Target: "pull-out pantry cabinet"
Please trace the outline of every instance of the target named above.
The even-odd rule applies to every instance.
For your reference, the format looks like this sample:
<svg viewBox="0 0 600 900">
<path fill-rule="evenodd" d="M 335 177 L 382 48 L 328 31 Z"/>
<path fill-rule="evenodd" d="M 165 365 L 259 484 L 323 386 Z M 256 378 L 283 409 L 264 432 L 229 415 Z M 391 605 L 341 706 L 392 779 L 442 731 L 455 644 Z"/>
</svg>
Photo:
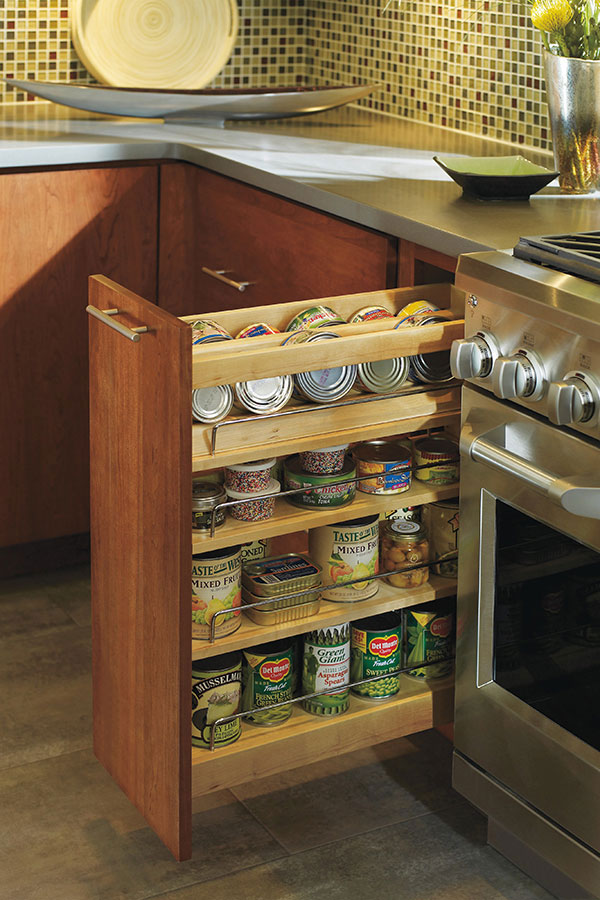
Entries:
<svg viewBox="0 0 600 900">
<path fill-rule="evenodd" d="M 281 347 L 279 334 L 192 348 L 190 325 L 102 276 L 90 278 L 90 306 L 113 313 L 100 319 L 90 316 L 92 577 L 93 611 L 94 744 L 95 754 L 179 860 L 191 856 L 191 797 L 444 723 L 452 720 L 452 679 L 426 685 L 403 676 L 400 693 L 390 701 L 375 704 L 352 697 L 350 710 L 342 716 L 322 719 L 303 712 L 297 703 L 291 719 L 275 729 L 259 729 L 245 724 L 238 742 L 212 751 L 191 747 L 191 660 L 434 599 L 456 592 L 454 581 L 435 577 L 417 589 L 398 589 L 382 583 L 376 596 L 359 604 L 324 602 L 316 616 L 264 628 L 245 618 L 237 631 L 214 642 L 191 640 L 191 555 L 196 553 L 384 511 L 394 505 L 395 498 L 361 493 L 344 509 L 303 510 L 278 499 L 274 518 L 254 524 L 230 519 L 213 534 L 191 531 L 191 474 L 240 461 L 443 426 L 455 427 L 459 416 L 459 387 L 454 384 L 404 388 L 399 394 L 329 409 L 298 404 L 294 413 L 264 417 L 232 416 L 219 428 L 191 423 L 191 388 L 444 349 L 462 334 L 463 322 L 457 319 L 422 327 L 393 330 L 393 319 L 335 327 L 342 339 Z M 383 304 L 398 311 L 411 300 L 424 297 L 459 314 L 461 296 L 452 286 L 440 284 L 337 297 L 324 301 L 347 317 L 365 305 Z M 307 304 L 303 301 L 213 314 L 213 318 L 233 333 L 253 321 L 267 321 L 280 329 Z M 401 497 L 401 505 L 417 505 L 457 495 L 457 485 L 436 487 L 418 481 Z"/>
</svg>

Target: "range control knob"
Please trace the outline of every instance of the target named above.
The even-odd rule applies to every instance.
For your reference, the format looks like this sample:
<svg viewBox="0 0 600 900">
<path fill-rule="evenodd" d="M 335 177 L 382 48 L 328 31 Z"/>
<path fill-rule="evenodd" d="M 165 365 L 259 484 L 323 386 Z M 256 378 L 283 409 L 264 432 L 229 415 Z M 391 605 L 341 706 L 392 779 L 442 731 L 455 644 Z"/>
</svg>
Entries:
<svg viewBox="0 0 600 900">
<path fill-rule="evenodd" d="M 566 374 L 563 381 L 550 383 L 548 391 L 548 415 L 551 421 L 558 425 L 567 425 L 584 423 L 590 420 L 598 408 L 600 397 L 600 393 L 596 382 L 590 375 L 577 372 L 571 372 Z"/>
<path fill-rule="evenodd" d="M 501 353 L 494 335 L 481 331 L 468 338 L 456 340 L 452 343 L 450 359 L 451 370 L 454 377 L 460 379 L 483 378 L 491 373 L 494 363 Z"/>
<path fill-rule="evenodd" d="M 534 401 L 539 399 L 543 396 L 547 383 L 543 364 L 540 359 L 533 351 L 525 349 L 518 349 L 515 354 L 509 357 L 499 357 L 494 364 L 492 375 L 494 394 L 503 399 L 521 398 Z"/>
</svg>

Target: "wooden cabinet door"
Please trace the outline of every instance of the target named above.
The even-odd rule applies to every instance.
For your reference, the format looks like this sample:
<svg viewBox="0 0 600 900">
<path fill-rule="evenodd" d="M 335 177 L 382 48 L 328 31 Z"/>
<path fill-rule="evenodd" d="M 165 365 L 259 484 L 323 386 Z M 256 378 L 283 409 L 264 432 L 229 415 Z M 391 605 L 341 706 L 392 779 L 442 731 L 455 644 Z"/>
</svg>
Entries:
<svg viewBox="0 0 600 900">
<path fill-rule="evenodd" d="M 321 297 L 393 287 L 395 277 L 396 239 L 347 222 L 217 174 L 182 163 L 162 166 L 161 175 L 159 277 L 159 305 L 176 315 L 181 315 Z M 237 282 L 251 282 L 243 292 L 204 273 L 202 268 L 227 271 L 227 277 Z"/>
<path fill-rule="evenodd" d="M 149 298 L 155 298 L 158 166 L 129 166 L 0 174 L 0 244 L 4 253 L 0 275 L 0 353 L 2 380 L 0 395 L 0 458 L 2 462 L 2 487 L 0 493 L 0 547 L 40 541 L 89 531 L 88 351 L 87 282 L 89 274 L 103 272 Z"/>
</svg>

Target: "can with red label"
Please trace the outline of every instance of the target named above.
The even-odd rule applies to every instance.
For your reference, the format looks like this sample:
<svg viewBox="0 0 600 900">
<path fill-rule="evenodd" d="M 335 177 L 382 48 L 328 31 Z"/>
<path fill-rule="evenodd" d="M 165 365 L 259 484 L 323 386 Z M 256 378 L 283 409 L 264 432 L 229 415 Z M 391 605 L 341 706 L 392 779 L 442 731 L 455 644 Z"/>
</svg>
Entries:
<svg viewBox="0 0 600 900">
<path fill-rule="evenodd" d="M 365 679 L 378 678 L 351 688 L 352 693 L 368 700 L 383 701 L 395 695 L 399 689 L 399 678 L 398 671 L 401 666 L 401 615 L 397 612 L 391 612 L 369 617 L 352 623 L 351 628 L 351 684 Z"/>
<path fill-rule="evenodd" d="M 275 726 L 281 724 L 291 717 L 292 711 L 292 693 L 293 641 L 288 638 L 243 650 L 242 688 L 242 710 L 247 711 L 253 710 L 245 719 L 253 724 L 263 726 Z"/>
<path fill-rule="evenodd" d="M 244 327 L 235 335 L 235 339 L 241 339 L 280 333 L 278 329 L 267 323 L 260 322 L 258 323 L 254 323 Z"/>
</svg>

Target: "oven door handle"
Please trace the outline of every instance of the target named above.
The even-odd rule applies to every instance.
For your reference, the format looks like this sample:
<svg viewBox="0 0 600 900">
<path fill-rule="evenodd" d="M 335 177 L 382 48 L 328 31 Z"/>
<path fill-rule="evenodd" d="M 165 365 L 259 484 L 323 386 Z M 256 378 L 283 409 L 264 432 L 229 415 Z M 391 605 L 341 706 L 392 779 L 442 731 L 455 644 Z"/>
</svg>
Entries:
<svg viewBox="0 0 600 900">
<path fill-rule="evenodd" d="M 507 450 L 500 442 L 504 440 L 506 426 L 503 425 L 482 433 L 477 433 L 470 424 L 466 424 L 461 431 L 460 447 L 461 453 L 498 471 L 518 479 L 574 515 L 596 519 L 600 519 L 600 487 L 598 483 L 598 476 L 592 475 L 561 476 L 534 464 Z"/>
</svg>

